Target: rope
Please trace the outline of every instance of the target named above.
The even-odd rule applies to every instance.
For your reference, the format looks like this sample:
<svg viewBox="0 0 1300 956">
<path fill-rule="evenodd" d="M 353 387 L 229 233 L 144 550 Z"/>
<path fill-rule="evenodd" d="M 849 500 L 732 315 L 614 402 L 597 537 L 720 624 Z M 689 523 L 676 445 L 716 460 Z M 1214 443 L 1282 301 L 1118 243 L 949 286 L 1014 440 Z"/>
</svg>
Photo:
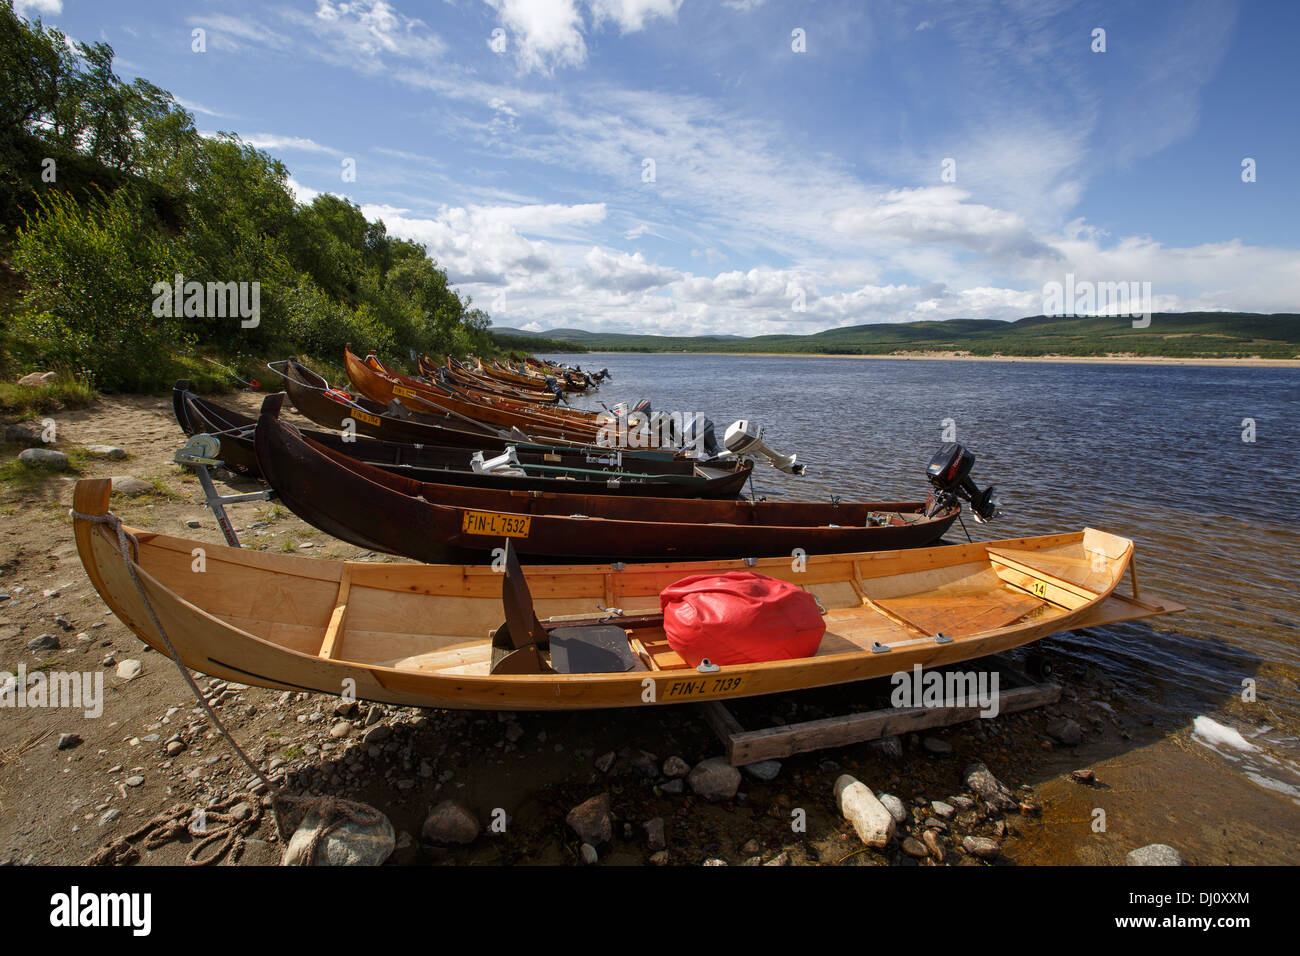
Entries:
<svg viewBox="0 0 1300 956">
<path fill-rule="evenodd" d="M 119 517 L 111 513 L 92 515 L 69 509 L 72 518 L 108 527 L 117 533 L 119 551 L 132 582 L 171 658 L 214 726 L 254 775 L 271 793 L 272 807 L 279 836 L 285 842 L 310 810 L 314 810 L 327 824 L 316 829 L 306 852 L 299 857 L 300 865 L 311 865 L 323 840 L 347 819 L 361 826 L 377 826 L 384 817 L 379 810 L 362 803 L 328 796 L 302 797 L 286 793 L 273 785 L 230 734 L 182 661 L 145 591 L 130 555 L 133 549 L 138 555 L 138 541 L 128 534 Z M 241 793 L 200 811 L 205 825 L 196 833 L 193 826 L 181 822 L 190 813 L 182 805 L 156 816 L 135 831 L 104 846 L 87 862 L 91 865 L 124 865 L 140 858 L 134 843 L 145 836 L 146 849 L 157 849 L 187 830 L 192 836 L 203 835 L 187 856 L 187 865 L 207 865 L 219 861 L 232 849 L 237 860 L 244 844 L 243 828 L 255 831 L 262 819 L 262 804 L 254 795 Z M 252 813 L 242 820 L 220 809 L 243 801 L 252 808 Z M 212 856 L 202 860 L 203 848 L 219 840 L 220 845 Z M 209 817 L 222 825 L 213 831 L 205 826 Z M 281 808 L 289 808 L 289 812 L 281 814 Z M 287 826 L 293 817 L 293 829 Z"/>
<path fill-rule="evenodd" d="M 143 839 L 145 849 L 156 850 L 187 832 L 198 839 L 185 858 L 187 864 L 203 866 L 215 864 L 230 854 L 233 860 L 238 860 L 245 846 L 244 828 L 254 832 L 262 819 L 262 804 L 252 793 L 239 793 L 208 807 L 192 810 L 181 804 L 152 818 L 136 830 L 101 847 L 86 863 L 93 866 L 124 865 L 136 862 L 140 855 L 135 843 Z M 249 807 L 250 813 L 241 817 L 232 808 L 241 804 Z M 217 849 L 207 857 L 203 856 L 205 849 L 214 843 Z M 209 826 L 214 821 L 218 826 Z"/>
</svg>

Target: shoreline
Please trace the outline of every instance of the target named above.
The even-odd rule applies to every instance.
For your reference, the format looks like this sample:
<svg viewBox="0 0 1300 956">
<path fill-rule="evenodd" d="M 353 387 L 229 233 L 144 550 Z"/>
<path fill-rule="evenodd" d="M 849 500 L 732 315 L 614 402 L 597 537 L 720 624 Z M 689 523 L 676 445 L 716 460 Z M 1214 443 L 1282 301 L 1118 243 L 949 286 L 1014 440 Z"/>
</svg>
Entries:
<svg viewBox="0 0 1300 956">
<path fill-rule="evenodd" d="M 893 354 L 853 354 L 769 352 L 685 351 L 623 351 L 593 350 L 585 353 L 553 353 L 580 355 L 700 355 L 773 358 L 810 358 L 864 360 L 938 361 L 1049 364 L 1083 364 L 1278 368 L 1300 368 L 1300 359 L 1142 356 L 1113 355 L 1101 356 L 1072 356 L 1056 355 L 1032 356 L 980 356 L 957 352 L 924 352 Z"/>
</svg>

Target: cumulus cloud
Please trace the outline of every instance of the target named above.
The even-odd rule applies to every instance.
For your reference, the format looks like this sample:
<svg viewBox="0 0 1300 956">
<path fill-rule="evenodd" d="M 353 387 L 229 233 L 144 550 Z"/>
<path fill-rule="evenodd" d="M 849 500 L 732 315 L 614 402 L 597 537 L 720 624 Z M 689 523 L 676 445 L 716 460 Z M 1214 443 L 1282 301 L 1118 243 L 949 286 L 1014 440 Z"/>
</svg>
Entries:
<svg viewBox="0 0 1300 956">
<path fill-rule="evenodd" d="M 18 16 L 30 19 L 34 19 L 38 17 L 56 16 L 62 13 L 62 0 L 15 0 L 14 11 Z"/>
</svg>

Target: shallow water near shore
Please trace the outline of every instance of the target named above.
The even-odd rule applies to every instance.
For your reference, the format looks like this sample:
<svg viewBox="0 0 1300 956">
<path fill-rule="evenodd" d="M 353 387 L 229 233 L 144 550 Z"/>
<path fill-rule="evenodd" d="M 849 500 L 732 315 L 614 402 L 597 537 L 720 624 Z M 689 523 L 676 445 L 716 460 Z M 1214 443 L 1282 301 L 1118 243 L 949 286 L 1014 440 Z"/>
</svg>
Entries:
<svg viewBox="0 0 1300 956">
<path fill-rule="evenodd" d="M 1239 732 L 1246 748 L 1226 743 L 1213 732 L 1191 734 L 1185 751 L 1234 769 L 1242 787 L 1264 788 L 1300 807 L 1300 598 L 1300 535 L 1294 485 L 1300 434 L 1300 369 L 965 362 L 863 362 L 850 359 L 605 353 L 561 357 L 590 370 L 608 366 L 614 377 L 589 404 L 649 398 L 657 411 L 703 411 L 714 420 L 720 441 L 726 425 L 739 417 L 758 420 L 771 447 L 808 463 L 808 475 L 793 478 L 761 464 L 756 470 L 755 491 L 769 497 L 921 500 L 928 491 L 923 470 L 949 430 L 978 457 L 973 476 L 979 486 L 996 483 L 1003 513 L 993 525 L 965 524 L 976 539 L 1050 533 L 1093 526 L 1136 539 L 1139 584 L 1189 606 L 1177 616 L 1057 636 L 1049 643 L 1067 662 L 1104 675 L 1115 695 L 1161 725 L 1190 727 L 1199 715 Z M 1163 788 L 1197 787 L 1198 759 L 1183 768 L 1188 778 L 1179 780 L 1170 760 L 1136 749 L 1124 759 L 1160 763 Z M 1255 701 L 1243 700 L 1244 681 L 1255 681 Z"/>
</svg>

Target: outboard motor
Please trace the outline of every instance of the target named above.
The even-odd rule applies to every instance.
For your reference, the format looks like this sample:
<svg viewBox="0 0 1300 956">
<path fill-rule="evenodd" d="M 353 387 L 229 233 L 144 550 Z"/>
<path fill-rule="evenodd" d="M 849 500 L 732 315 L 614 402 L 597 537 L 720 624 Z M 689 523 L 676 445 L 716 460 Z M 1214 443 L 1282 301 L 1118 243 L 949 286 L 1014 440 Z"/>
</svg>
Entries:
<svg viewBox="0 0 1300 956">
<path fill-rule="evenodd" d="M 683 430 L 681 438 L 683 448 L 695 451 L 702 458 L 715 458 L 722 454 L 723 448 L 718 442 L 713 421 L 701 414 L 695 414 L 683 423 Z"/>
<path fill-rule="evenodd" d="M 474 451 L 471 460 L 471 467 L 474 472 L 480 474 L 489 474 L 518 476 L 526 474 L 520 467 L 515 446 L 508 445 L 504 453 L 491 459 L 485 459 L 483 451 Z"/>
<path fill-rule="evenodd" d="M 777 469 L 789 474 L 802 475 L 806 472 L 806 464 L 797 463 L 797 455 L 782 455 L 768 447 L 763 440 L 763 429 L 761 425 L 747 420 L 739 420 L 728 426 L 724 436 L 724 444 L 728 453 L 737 457 L 754 456 L 763 456 Z"/>
<path fill-rule="evenodd" d="M 998 515 L 998 503 L 995 496 L 995 486 L 991 485 L 981 492 L 969 476 L 975 462 L 975 456 L 958 443 L 945 443 L 934 456 L 927 467 L 927 477 L 934 489 L 927 504 L 926 515 L 933 515 L 965 498 L 970 504 L 972 512 L 977 522 L 983 523 L 993 520 Z"/>
</svg>

